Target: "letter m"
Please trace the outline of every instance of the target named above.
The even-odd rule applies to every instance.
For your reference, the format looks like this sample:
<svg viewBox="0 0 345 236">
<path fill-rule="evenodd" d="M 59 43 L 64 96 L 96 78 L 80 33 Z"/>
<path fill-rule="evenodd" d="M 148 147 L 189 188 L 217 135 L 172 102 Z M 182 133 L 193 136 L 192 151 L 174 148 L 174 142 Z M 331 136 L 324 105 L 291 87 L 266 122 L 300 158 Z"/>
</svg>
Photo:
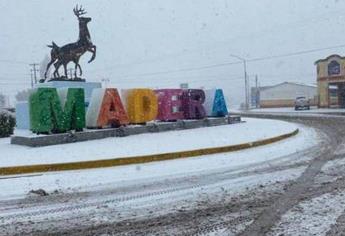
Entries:
<svg viewBox="0 0 345 236">
<path fill-rule="evenodd" d="M 80 88 L 59 89 L 59 91 L 55 88 L 39 88 L 29 97 L 30 125 L 30 129 L 35 133 L 59 133 L 74 130 L 81 131 L 85 126 L 85 107 L 84 90 Z"/>
</svg>

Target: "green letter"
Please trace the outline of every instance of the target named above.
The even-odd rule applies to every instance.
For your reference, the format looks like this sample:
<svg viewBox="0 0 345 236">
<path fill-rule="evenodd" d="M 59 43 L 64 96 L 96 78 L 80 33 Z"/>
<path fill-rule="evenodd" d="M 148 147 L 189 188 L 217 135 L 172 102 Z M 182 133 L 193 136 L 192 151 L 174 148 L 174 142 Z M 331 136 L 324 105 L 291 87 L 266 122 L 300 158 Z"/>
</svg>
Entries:
<svg viewBox="0 0 345 236">
<path fill-rule="evenodd" d="M 36 133 L 56 133 L 65 132 L 74 129 L 78 131 L 82 130 L 85 126 L 85 111 L 84 90 L 80 88 L 59 89 L 59 95 L 56 88 L 38 88 L 36 92 L 31 95 L 29 100 L 30 112 L 30 122 L 31 130 Z"/>
</svg>

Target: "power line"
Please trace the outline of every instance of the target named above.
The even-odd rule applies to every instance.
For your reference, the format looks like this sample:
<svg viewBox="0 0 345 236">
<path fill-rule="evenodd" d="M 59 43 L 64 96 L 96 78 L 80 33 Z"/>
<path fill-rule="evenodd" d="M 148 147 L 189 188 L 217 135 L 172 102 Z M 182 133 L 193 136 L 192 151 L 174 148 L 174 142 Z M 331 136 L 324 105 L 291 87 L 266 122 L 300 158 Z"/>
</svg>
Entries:
<svg viewBox="0 0 345 236">
<path fill-rule="evenodd" d="M 0 85 L 4 85 L 5 86 L 1 86 L 4 88 L 8 86 L 13 86 L 11 87 L 16 86 L 24 86 L 29 88 L 31 86 L 30 82 L 24 83 L 25 82 L 20 82 L 14 83 L 16 82 L 12 83 L 6 83 L 0 82 Z"/>
<path fill-rule="evenodd" d="M 314 21 L 322 21 L 331 19 L 335 19 L 334 15 L 338 13 L 342 13 L 342 10 L 333 10 L 335 11 L 330 11 L 321 15 L 305 18 L 299 19 L 301 20 L 286 23 L 273 25 L 272 27 L 258 31 L 251 32 L 247 34 L 229 38 L 225 40 L 214 42 L 212 41 L 213 47 L 215 43 L 217 44 L 227 44 L 232 41 L 239 39 L 252 38 L 258 35 L 267 35 L 267 34 L 277 30 L 285 30 L 288 28 L 294 27 L 296 25 L 300 25 L 304 27 L 306 26 L 306 22 L 309 23 L 314 23 Z M 187 54 L 193 54 L 200 51 L 200 49 L 191 49 L 189 50 L 184 50 L 180 52 L 171 54 L 167 54 L 159 56 L 150 60 L 138 60 L 134 62 L 126 64 L 117 64 L 111 66 L 93 70 L 93 72 L 105 70 L 113 70 L 114 68 L 125 67 L 144 64 L 152 62 L 160 61 L 165 58 L 178 57 Z M 214 46 L 213 49 L 207 51 L 211 52 L 215 51 Z M 326 15 L 332 15 L 330 17 Z"/>
<path fill-rule="evenodd" d="M 188 83 L 203 82 L 212 82 L 212 83 L 216 82 L 229 81 L 229 79 L 225 77 L 226 78 L 212 78 L 212 81 L 210 78 L 204 79 L 192 80 L 188 80 Z M 184 81 L 182 80 L 178 80 L 174 81 L 157 81 L 152 83 L 148 83 L 150 84 L 149 86 L 163 85 L 178 84 L 179 84 Z M 230 79 L 230 81 L 235 82 L 239 81 L 242 82 L 243 80 L 243 76 L 239 76 L 241 77 L 235 77 Z M 122 86 L 130 85 L 132 81 L 127 82 L 125 81 L 121 82 Z M 117 82 L 111 82 L 109 83 L 113 85 L 116 84 L 120 84 Z"/>
<path fill-rule="evenodd" d="M 26 65 L 30 63 L 22 61 L 9 60 L 5 60 L 1 59 L 0 62 L 2 62 L 12 64 L 25 64 Z"/>
<path fill-rule="evenodd" d="M 209 65 L 204 66 L 187 68 L 181 69 L 164 71 L 148 73 L 137 74 L 129 75 L 125 75 L 117 76 L 122 78 L 126 77 L 145 76 L 158 75 L 175 73 L 180 72 L 184 72 L 200 70 L 208 69 L 213 68 L 227 66 L 229 65 L 242 64 L 242 62 L 233 62 L 229 63 L 224 63 Z"/>
<path fill-rule="evenodd" d="M 155 72 L 151 72 L 138 74 L 126 75 L 120 75 L 116 77 L 119 77 L 123 78 L 134 77 L 142 77 L 155 75 L 159 75 L 175 73 L 184 72 L 203 70 L 208 69 L 221 67 L 239 64 L 242 64 L 242 62 L 227 62 L 225 63 L 221 63 L 208 65 L 197 67 L 193 67 L 180 69 L 163 71 Z M 255 62 L 259 61 L 270 60 L 278 58 L 290 57 L 295 56 L 312 53 L 322 51 L 328 50 L 332 49 L 345 48 L 345 44 L 341 44 L 341 45 L 332 46 L 328 47 L 312 49 L 308 50 L 299 51 L 291 53 L 281 54 L 278 55 L 259 57 L 245 60 L 248 62 Z"/>
<path fill-rule="evenodd" d="M 328 47 L 313 49 L 301 51 L 296 52 L 292 53 L 289 53 L 277 55 L 271 56 L 261 57 L 257 58 L 249 59 L 246 61 L 253 62 L 258 61 L 269 60 L 279 58 L 295 56 L 312 53 L 322 51 L 328 50 L 341 48 L 345 48 L 345 44 L 341 44 L 341 45 L 332 46 Z"/>
<path fill-rule="evenodd" d="M 144 77 L 149 76 L 160 75 L 176 73 L 185 72 L 196 71 L 215 68 L 228 66 L 242 64 L 242 62 L 237 61 L 239 62 L 230 62 L 220 63 L 202 66 L 196 67 L 192 67 L 180 69 L 163 71 L 153 72 L 144 73 L 128 75 L 121 75 L 115 76 L 120 78 L 137 77 Z M 342 45 L 338 45 L 326 47 L 307 50 L 298 51 L 296 52 L 276 55 L 260 57 L 249 59 L 247 59 L 247 62 L 255 62 L 280 58 L 296 56 L 306 54 L 314 53 L 316 52 L 328 50 L 341 48 L 345 48 L 345 44 L 340 44 Z M 36 69 L 37 63 L 33 63 L 29 65 L 34 66 L 33 71 L 38 71 L 38 69 Z M 36 76 L 34 72 L 34 76 L 36 83 L 37 81 L 37 74 Z"/>
</svg>

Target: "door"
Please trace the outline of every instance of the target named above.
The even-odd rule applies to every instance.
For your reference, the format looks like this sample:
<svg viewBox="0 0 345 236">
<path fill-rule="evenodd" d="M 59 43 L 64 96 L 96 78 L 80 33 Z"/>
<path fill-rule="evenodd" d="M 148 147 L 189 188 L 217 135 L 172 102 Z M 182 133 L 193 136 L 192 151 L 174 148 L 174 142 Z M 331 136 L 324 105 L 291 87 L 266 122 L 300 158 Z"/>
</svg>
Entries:
<svg viewBox="0 0 345 236">
<path fill-rule="evenodd" d="M 338 86 L 338 99 L 339 107 L 341 108 L 345 108 L 345 84 L 343 83 L 339 83 Z"/>
</svg>

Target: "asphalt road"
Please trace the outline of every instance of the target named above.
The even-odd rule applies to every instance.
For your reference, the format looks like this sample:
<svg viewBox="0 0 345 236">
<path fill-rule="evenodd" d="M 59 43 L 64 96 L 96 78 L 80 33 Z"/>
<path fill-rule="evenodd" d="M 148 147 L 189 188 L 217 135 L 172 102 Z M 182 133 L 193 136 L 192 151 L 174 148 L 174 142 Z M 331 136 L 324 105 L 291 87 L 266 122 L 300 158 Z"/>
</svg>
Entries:
<svg viewBox="0 0 345 236">
<path fill-rule="evenodd" d="M 174 176 L 164 179 L 147 180 L 122 187 L 112 187 L 86 192 L 58 193 L 47 196 L 29 195 L 26 199 L 0 201 L 0 235 L 251 235 L 345 235 L 345 204 L 336 205 L 345 193 L 345 156 L 340 149 L 345 143 L 345 116 L 309 116 L 297 117 L 278 114 L 274 117 L 260 114 L 261 117 L 282 119 L 303 124 L 318 129 L 323 140 L 316 146 L 269 162 L 244 166 L 239 169 L 230 169 L 224 168 L 205 173 L 196 173 L 182 177 Z M 311 207 L 315 205 L 323 210 L 315 213 Z M 309 222 L 309 226 L 301 226 L 300 222 Z M 328 204 L 333 200 L 334 204 Z"/>
</svg>

